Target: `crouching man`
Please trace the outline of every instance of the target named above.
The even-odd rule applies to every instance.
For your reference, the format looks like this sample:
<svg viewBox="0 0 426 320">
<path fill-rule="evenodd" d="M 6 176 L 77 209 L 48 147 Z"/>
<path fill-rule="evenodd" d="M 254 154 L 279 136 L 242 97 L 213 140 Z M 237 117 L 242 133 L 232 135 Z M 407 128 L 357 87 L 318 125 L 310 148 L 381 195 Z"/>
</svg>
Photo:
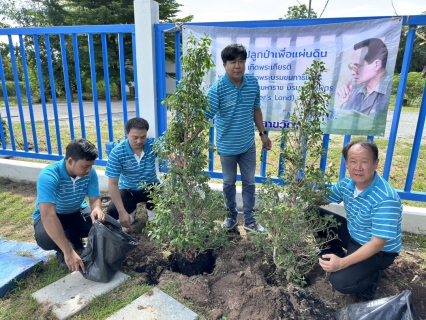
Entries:
<svg viewBox="0 0 426 320">
<path fill-rule="evenodd" d="M 340 181 L 331 187 L 332 194 L 325 199 L 329 202 L 338 203 L 343 201 L 347 219 L 320 208 L 321 215 L 332 214 L 341 225 L 333 230 L 339 237 L 330 243 L 330 248 L 320 253 L 319 264 L 325 271 L 330 273 L 330 280 L 334 288 L 341 293 L 349 294 L 354 293 L 368 300 L 374 298 L 377 288 L 381 272 L 390 266 L 401 250 L 401 236 L 402 206 L 399 196 L 392 186 L 376 172 L 379 163 L 377 146 L 371 141 L 354 141 L 346 145 L 342 151 L 346 167 L 350 176 Z"/>
<path fill-rule="evenodd" d="M 64 159 L 54 164 L 49 165 L 41 171 L 37 183 L 37 199 L 36 206 L 33 216 L 36 242 L 43 250 L 56 250 L 58 261 L 60 265 L 73 271 L 78 271 L 80 266 L 85 273 L 84 264 L 77 251 L 83 248 L 82 238 L 87 237 L 93 222 L 97 219 L 101 222 L 105 221 L 105 216 L 102 212 L 98 179 L 96 172 L 93 166 L 98 154 L 94 145 L 85 139 L 71 141 L 66 148 L 66 155 Z M 90 208 L 85 200 L 85 196 L 89 196 Z"/>
</svg>

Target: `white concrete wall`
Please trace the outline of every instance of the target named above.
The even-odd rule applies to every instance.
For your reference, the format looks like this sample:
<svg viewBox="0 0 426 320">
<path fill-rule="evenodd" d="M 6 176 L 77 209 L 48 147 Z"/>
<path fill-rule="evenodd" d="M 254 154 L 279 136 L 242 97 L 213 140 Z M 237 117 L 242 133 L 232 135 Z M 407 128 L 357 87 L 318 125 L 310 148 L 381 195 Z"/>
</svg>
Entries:
<svg viewBox="0 0 426 320">
<path fill-rule="evenodd" d="M 23 181 L 36 182 L 40 172 L 48 164 L 33 163 L 29 162 L 5 159 L 0 159 L 0 177 L 5 177 L 15 181 Z M 404 206 L 402 227 L 404 231 L 426 234 L 426 208 Z M 105 175 L 105 171 L 101 170 L 97 170 L 101 192 L 108 192 L 108 179 Z M 343 205 L 339 204 L 332 204 L 324 207 L 331 211 L 339 214 L 345 216 Z M 239 207 L 242 207 L 241 187 L 237 187 L 237 202 Z M 211 184 L 212 189 L 218 190 L 222 190 L 222 184 Z"/>
</svg>

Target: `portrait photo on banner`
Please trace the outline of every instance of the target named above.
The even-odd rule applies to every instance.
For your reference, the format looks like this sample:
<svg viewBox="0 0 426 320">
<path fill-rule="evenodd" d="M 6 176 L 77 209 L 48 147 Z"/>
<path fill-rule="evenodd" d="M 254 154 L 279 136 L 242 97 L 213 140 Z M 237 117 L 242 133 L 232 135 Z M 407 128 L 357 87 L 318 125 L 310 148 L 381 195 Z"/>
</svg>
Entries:
<svg viewBox="0 0 426 320">
<path fill-rule="evenodd" d="M 207 34 L 212 38 L 211 52 L 216 65 L 205 78 L 205 86 L 206 90 L 225 73 L 220 53 L 225 46 L 232 43 L 238 43 L 245 46 L 248 54 L 245 66 L 245 73 L 253 75 L 258 80 L 260 92 L 260 101 L 266 130 L 280 130 L 289 125 L 289 120 L 298 95 L 298 90 L 307 79 L 303 72 L 311 65 L 313 60 L 323 61 L 328 71 L 322 75 L 322 85 L 318 89 L 327 92 L 331 97 L 329 105 L 329 118 L 324 121 L 323 132 L 331 134 L 352 135 L 383 136 L 385 131 L 394 71 L 399 44 L 402 25 L 402 19 L 385 18 L 310 26 L 257 28 L 246 28 L 186 25 L 183 30 L 184 43 L 191 32 L 199 39 Z"/>
</svg>

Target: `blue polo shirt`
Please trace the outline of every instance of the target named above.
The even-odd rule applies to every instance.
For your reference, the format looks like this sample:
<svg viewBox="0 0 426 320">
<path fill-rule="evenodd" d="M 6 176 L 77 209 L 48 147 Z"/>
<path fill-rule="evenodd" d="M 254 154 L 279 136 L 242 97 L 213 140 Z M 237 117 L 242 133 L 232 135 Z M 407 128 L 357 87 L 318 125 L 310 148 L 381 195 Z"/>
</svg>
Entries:
<svg viewBox="0 0 426 320">
<path fill-rule="evenodd" d="M 110 178 L 119 179 L 119 189 L 140 190 L 139 184 L 142 182 L 149 184 L 154 183 L 160 183 L 157 174 L 155 162 L 156 162 L 156 155 L 153 151 L 153 146 L 155 142 L 155 138 L 148 138 L 143 148 L 143 156 L 139 163 L 136 159 L 133 151 L 130 146 L 128 138 L 120 143 L 112 149 L 108 158 L 105 175 Z"/>
<path fill-rule="evenodd" d="M 401 251 L 402 239 L 401 241 L 402 205 L 399 196 L 392 186 L 376 172 L 374 178 L 369 187 L 364 190 L 356 197 L 354 198 L 355 184 L 352 178 L 348 177 L 340 181 L 331 187 L 333 194 L 326 198 L 329 202 L 339 203 L 343 200 L 346 213 L 347 223 L 349 232 L 352 238 L 360 244 L 363 245 L 370 241 L 372 236 L 387 240 L 385 245 L 383 251 L 399 253 Z"/>
<path fill-rule="evenodd" d="M 34 221 L 40 217 L 39 204 L 42 203 L 51 203 L 55 205 L 57 214 L 68 214 L 76 212 L 81 208 L 87 207 L 88 205 L 85 199 L 86 195 L 90 198 L 95 197 L 100 197 L 98 178 L 94 167 L 89 174 L 81 178 L 74 180 L 70 177 L 66 169 L 65 158 L 57 163 L 49 165 L 42 170 L 38 178 L 37 185 L 37 198 L 36 207 L 32 217 Z"/>
<path fill-rule="evenodd" d="M 219 154 L 226 156 L 231 156 L 240 154 L 245 152 L 254 144 L 254 110 L 260 108 L 260 90 L 257 79 L 252 74 L 244 74 L 242 84 L 240 88 L 231 82 L 226 74 L 215 82 L 207 94 L 209 98 L 210 109 L 205 112 L 206 117 L 211 119 L 216 118 L 216 143 Z"/>
</svg>

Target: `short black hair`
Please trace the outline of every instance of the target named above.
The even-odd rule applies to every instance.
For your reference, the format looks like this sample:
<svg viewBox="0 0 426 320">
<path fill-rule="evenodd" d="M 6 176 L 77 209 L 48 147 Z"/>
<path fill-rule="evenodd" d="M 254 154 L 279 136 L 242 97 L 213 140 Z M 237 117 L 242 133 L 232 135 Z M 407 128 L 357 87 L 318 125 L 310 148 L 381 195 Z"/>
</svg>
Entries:
<svg viewBox="0 0 426 320">
<path fill-rule="evenodd" d="M 368 140 L 355 140 L 357 141 L 352 141 L 347 144 L 342 150 L 342 154 L 345 160 L 347 160 L 348 153 L 350 148 L 355 145 L 359 145 L 364 148 L 367 149 L 371 150 L 373 154 L 373 158 L 374 162 L 376 162 L 378 158 L 378 148 L 376 144 L 372 141 Z"/>
<path fill-rule="evenodd" d="M 231 44 L 227 46 L 221 51 L 221 56 L 223 63 L 227 63 L 225 62 L 230 61 L 236 60 L 239 56 L 245 60 L 247 59 L 247 52 L 244 46 L 240 44 Z"/>
<path fill-rule="evenodd" d="M 131 129 L 135 129 L 144 130 L 144 129 L 148 131 L 149 129 L 149 123 L 144 119 L 139 117 L 135 117 L 135 118 L 130 119 L 126 122 L 125 129 L 127 133 L 129 133 Z"/>
<path fill-rule="evenodd" d="M 89 141 L 85 139 L 75 139 L 68 144 L 66 148 L 66 154 L 65 159 L 71 158 L 75 161 L 82 160 L 90 161 L 94 161 L 98 156 L 98 152 L 95 146 Z"/>
<path fill-rule="evenodd" d="M 354 50 L 357 50 L 366 47 L 368 51 L 364 58 L 364 59 L 369 65 L 376 60 L 381 60 L 382 68 L 386 68 L 387 61 L 388 55 L 388 51 L 386 46 L 382 40 L 377 38 L 370 38 L 357 43 L 354 46 Z"/>
</svg>

